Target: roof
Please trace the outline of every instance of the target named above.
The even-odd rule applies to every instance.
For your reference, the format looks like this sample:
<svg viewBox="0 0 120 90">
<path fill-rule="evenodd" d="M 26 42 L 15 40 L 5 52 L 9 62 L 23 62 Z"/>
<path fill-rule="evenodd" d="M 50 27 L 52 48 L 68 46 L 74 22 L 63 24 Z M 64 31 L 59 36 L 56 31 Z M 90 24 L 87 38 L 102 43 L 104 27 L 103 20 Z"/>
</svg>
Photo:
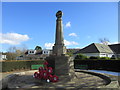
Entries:
<svg viewBox="0 0 120 90">
<path fill-rule="evenodd" d="M 44 49 L 41 51 L 51 51 L 51 49 Z"/>
<path fill-rule="evenodd" d="M 81 49 L 67 49 L 67 52 L 71 52 L 74 53 L 80 50 Z"/>
<path fill-rule="evenodd" d="M 118 44 L 113 44 L 108 46 L 114 51 L 112 52 L 115 52 L 116 54 L 120 54 L 120 43 Z"/>
<path fill-rule="evenodd" d="M 89 45 L 75 53 L 75 54 L 78 53 L 113 53 L 113 52 L 108 45 L 101 44 L 97 43 L 93 43 Z"/>
<path fill-rule="evenodd" d="M 113 53 L 113 52 L 109 46 L 108 45 L 95 43 L 95 45 L 100 53 Z"/>
</svg>

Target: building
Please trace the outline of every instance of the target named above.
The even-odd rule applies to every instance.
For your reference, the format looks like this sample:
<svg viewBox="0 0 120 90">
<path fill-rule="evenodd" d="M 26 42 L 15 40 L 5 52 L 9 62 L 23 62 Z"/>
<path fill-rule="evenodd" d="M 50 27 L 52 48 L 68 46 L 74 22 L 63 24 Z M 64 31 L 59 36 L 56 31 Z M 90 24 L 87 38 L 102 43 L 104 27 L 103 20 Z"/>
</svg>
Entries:
<svg viewBox="0 0 120 90">
<path fill-rule="evenodd" d="M 29 50 L 27 50 L 24 55 L 19 56 L 15 59 L 20 60 L 35 60 L 44 59 L 49 56 L 52 52 L 50 49 L 39 50 L 35 50 L 31 49 Z"/>
<path fill-rule="evenodd" d="M 36 54 L 38 52 L 35 50 L 30 49 L 32 50 L 28 50 L 28 54 Z"/>
<path fill-rule="evenodd" d="M 6 54 L 4 53 L 0 53 L 0 60 L 7 60 Z"/>
<path fill-rule="evenodd" d="M 116 44 L 109 45 L 109 46 L 114 53 L 117 58 L 120 58 L 120 43 Z"/>
<path fill-rule="evenodd" d="M 80 53 L 89 57 L 91 56 L 95 56 L 96 58 L 96 56 L 103 57 L 111 57 L 115 54 L 114 53 L 108 45 L 101 44 L 95 43 L 93 43 L 89 45 L 82 49 L 81 49 L 74 54 Z"/>
<path fill-rule="evenodd" d="M 48 55 L 52 54 L 52 50 L 48 49 L 43 49 L 42 52 L 42 54 L 50 56 Z"/>
</svg>

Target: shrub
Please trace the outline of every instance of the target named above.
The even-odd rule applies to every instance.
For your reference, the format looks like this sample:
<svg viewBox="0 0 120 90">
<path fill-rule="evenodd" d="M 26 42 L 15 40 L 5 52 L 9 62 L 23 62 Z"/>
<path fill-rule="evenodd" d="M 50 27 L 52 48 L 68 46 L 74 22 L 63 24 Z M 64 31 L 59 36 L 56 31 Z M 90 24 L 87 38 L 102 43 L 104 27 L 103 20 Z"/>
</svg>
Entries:
<svg viewBox="0 0 120 90">
<path fill-rule="evenodd" d="M 120 58 L 117 58 L 117 60 L 120 60 Z"/>
<path fill-rule="evenodd" d="M 73 56 L 73 53 L 69 52 L 67 52 L 67 55 L 72 56 Z"/>
<path fill-rule="evenodd" d="M 100 57 L 100 59 L 109 60 L 111 59 L 108 57 Z"/>
<path fill-rule="evenodd" d="M 81 59 L 79 60 L 88 59 L 87 56 L 80 54 L 79 54 L 74 58 L 77 59 Z"/>
<path fill-rule="evenodd" d="M 117 59 L 115 57 L 111 57 L 110 59 Z"/>
<path fill-rule="evenodd" d="M 91 56 L 91 57 L 88 58 L 90 59 L 100 59 L 100 57 Z"/>
</svg>

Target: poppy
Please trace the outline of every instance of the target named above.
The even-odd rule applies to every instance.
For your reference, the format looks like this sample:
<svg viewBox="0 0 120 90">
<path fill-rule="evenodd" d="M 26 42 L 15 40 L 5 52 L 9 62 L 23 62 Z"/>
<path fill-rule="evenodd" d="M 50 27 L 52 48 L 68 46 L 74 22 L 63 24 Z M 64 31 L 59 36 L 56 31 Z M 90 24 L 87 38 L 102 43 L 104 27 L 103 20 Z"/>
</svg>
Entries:
<svg viewBox="0 0 120 90">
<path fill-rule="evenodd" d="M 35 78 L 38 78 L 38 72 L 35 72 L 34 75 Z"/>
<path fill-rule="evenodd" d="M 44 70 L 43 73 L 43 79 L 47 79 L 49 74 L 48 75 L 47 71 Z"/>
<path fill-rule="evenodd" d="M 43 77 L 43 71 L 40 71 L 38 75 L 38 79 L 42 79 Z"/>
<path fill-rule="evenodd" d="M 48 73 L 50 73 L 50 75 L 53 71 L 52 67 L 48 67 Z"/>
<path fill-rule="evenodd" d="M 48 65 L 48 64 L 47 60 L 45 63 L 44 61 L 44 65 Z"/>
<path fill-rule="evenodd" d="M 43 67 L 39 67 L 39 72 L 44 70 Z"/>
<path fill-rule="evenodd" d="M 57 82 L 58 80 L 58 76 L 54 75 L 53 74 L 52 81 L 53 82 Z"/>
</svg>

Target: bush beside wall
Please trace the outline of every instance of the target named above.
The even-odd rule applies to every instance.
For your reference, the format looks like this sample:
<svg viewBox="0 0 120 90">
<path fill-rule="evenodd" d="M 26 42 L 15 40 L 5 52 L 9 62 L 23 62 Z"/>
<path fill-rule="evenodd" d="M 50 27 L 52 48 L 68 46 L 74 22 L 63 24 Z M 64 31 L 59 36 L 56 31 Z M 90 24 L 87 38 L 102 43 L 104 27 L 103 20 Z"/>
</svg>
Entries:
<svg viewBox="0 0 120 90">
<path fill-rule="evenodd" d="M 116 60 L 116 58 L 110 57 L 112 58 L 108 57 L 103 57 L 95 56 L 91 56 L 89 57 L 79 53 L 79 54 L 76 55 L 75 59 L 82 60 Z M 117 60 L 120 60 L 120 58 L 117 58 Z"/>
<path fill-rule="evenodd" d="M 44 60 L 30 60 L 32 61 L 28 60 L 30 61 L 26 60 L 21 60 L 23 61 L 20 60 L 18 61 L 10 61 L 0 62 L 1 64 L 2 62 L 2 72 L 7 72 L 16 70 L 20 70 L 25 69 L 23 70 L 27 69 L 31 69 L 31 65 L 43 64 L 44 62 Z"/>
<path fill-rule="evenodd" d="M 75 59 L 80 59 L 81 60 L 88 59 L 88 57 L 82 54 L 77 54 L 79 55 L 76 55 Z"/>
</svg>

